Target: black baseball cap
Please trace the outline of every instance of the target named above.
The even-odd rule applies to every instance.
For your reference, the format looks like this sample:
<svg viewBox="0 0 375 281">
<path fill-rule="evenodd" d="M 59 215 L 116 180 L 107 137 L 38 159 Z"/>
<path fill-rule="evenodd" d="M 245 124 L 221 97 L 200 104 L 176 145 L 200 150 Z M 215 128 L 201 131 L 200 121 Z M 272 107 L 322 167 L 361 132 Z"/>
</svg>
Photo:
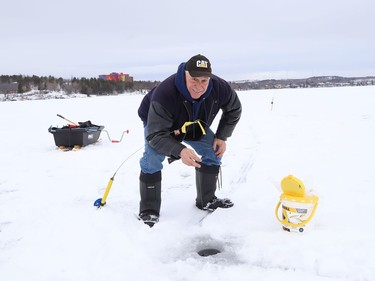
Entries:
<svg viewBox="0 0 375 281">
<path fill-rule="evenodd" d="M 192 77 L 210 77 L 212 73 L 211 64 L 209 60 L 204 56 L 199 54 L 194 56 L 187 61 L 185 69 L 187 70 Z"/>
</svg>

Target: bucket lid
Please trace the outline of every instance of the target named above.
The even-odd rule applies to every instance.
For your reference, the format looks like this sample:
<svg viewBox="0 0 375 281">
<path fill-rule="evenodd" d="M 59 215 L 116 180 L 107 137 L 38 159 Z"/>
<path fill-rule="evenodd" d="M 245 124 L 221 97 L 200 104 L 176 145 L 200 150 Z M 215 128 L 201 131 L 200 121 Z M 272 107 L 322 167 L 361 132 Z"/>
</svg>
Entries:
<svg viewBox="0 0 375 281">
<path fill-rule="evenodd" d="M 284 177 L 281 182 L 281 187 L 284 193 L 287 195 L 299 197 L 304 197 L 306 192 L 305 189 L 305 187 L 301 180 L 300 180 L 292 175 L 287 175 L 289 176 Z"/>
</svg>

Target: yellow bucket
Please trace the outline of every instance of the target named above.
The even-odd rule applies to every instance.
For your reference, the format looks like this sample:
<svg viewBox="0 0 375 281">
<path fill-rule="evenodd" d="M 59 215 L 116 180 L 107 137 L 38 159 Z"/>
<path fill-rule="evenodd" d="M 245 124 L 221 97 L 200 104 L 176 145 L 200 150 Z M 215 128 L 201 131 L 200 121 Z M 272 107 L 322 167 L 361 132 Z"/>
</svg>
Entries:
<svg viewBox="0 0 375 281">
<path fill-rule="evenodd" d="M 288 231 L 303 232 L 306 225 L 311 220 L 315 213 L 318 203 L 319 198 L 314 195 L 306 195 L 304 184 L 300 180 L 290 174 L 281 181 L 281 185 L 283 192 L 277 205 L 275 210 L 275 214 L 277 219 L 282 225 L 284 230 Z M 279 210 L 281 206 L 282 211 L 281 213 L 282 217 L 280 219 L 280 214 Z"/>
</svg>

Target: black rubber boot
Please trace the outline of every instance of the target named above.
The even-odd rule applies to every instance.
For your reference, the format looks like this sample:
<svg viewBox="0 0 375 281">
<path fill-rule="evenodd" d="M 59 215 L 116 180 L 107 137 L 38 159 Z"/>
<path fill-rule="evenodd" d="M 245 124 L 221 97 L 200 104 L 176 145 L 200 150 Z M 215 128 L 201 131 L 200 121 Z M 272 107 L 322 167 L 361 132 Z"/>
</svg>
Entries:
<svg viewBox="0 0 375 281">
<path fill-rule="evenodd" d="M 197 193 L 196 206 L 200 209 L 209 211 L 213 211 L 219 208 L 229 208 L 234 205 L 231 200 L 227 198 L 221 199 L 216 197 L 215 193 L 218 181 L 218 175 L 220 171 L 220 166 L 207 166 L 201 164 L 201 168 L 196 168 L 196 183 Z"/>
<path fill-rule="evenodd" d="M 141 199 L 140 201 L 139 218 L 143 220 L 144 222 L 152 227 L 158 220 L 160 212 L 161 202 L 161 171 L 153 174 L 146 174 L 141 171 L 140 178 L 140 195 Z M 151 216 L 155 222 L 151 225 L 148 223 L 149 219 L 145 219 Z"/>
<path fill-rule="evenodd" d="M 200 168 L 196 168 L 196 187 L 197 191 L 196 206 L 200 209 L 204 209 L 207 204 L 213 199 L 215 198 L 215 193 L 217 185 L 218 177 L 220 166 L 209 166 L 202 164 Z"/>
</svg>

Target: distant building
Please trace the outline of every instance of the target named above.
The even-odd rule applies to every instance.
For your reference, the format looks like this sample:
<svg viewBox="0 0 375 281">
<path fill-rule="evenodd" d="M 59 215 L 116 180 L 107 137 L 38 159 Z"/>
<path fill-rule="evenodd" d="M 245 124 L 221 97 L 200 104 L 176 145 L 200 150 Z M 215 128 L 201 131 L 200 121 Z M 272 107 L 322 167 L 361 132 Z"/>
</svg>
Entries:
<svg viewBox="0 0 375 281">
<path fill-rule="evenodd" d="M 118 81 L 129 82 L 133 82 L 133 77 L 128 74 L 112 72 L 113 73 L 107 74 L 99 75 L 99 79 L 105 80 L 108 81 Z"/>
<path fill-rule="evenodd" d="M 0 94 L 7 94 L 18 93 L 18 83 L 16 82 L 12 82 L 14 83 L 0 83 Z"/>
</svg>

